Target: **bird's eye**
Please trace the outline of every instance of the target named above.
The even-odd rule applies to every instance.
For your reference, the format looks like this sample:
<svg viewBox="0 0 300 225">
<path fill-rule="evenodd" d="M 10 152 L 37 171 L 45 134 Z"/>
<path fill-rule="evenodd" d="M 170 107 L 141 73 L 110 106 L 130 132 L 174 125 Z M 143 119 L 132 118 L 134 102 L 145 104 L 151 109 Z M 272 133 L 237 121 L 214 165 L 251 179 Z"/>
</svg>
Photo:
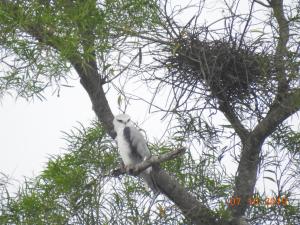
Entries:
<svg viewBox="0 0 300 225">
<path fill-rule="evenodd" d="M 126 123 L 127 123 L 131 120 L 129 118 Z"/>
<path fill-rule="evenodd" d="M 119 119 L 117 119 L 118 122 L 123 123 L 123 121 Z"/>
</svg>

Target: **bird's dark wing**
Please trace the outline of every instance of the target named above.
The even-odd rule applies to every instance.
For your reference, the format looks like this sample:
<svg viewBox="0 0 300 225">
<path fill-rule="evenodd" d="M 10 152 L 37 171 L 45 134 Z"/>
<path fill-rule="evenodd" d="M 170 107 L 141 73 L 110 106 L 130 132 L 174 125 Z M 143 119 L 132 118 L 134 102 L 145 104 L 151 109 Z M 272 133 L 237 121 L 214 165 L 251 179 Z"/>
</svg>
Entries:
<svg viewBox="0 0 300 225">
<path fill-rule="evenodd" d="M 142 134 L 134 127 L 129 126 L 131 127 L 125 127 L 123 131 L 125 139 L 129 144 L 132 151 L 132 155 L 138 163 L 139 162 L 140 162 L 151 156 L 151 154 L 148 148 L 145 140 Z M 151 167 L 141 172 L 140 175 L 147 184 L 153 191 L 156 194 L 160 192 L 160 190 L 157 185 L 153 176 L 152 167 Z"/>
<path fill-rule="evenodd" d="M 146 143 L 146 142 L 142 134 L 134 127 L 130 127 L 125 127 L 123 132 L 125 138 L 129 144 L 132 151 L 132 154 L 140 160 L 140 161 L 150 157 L 151 155 Z"/>
</svg>

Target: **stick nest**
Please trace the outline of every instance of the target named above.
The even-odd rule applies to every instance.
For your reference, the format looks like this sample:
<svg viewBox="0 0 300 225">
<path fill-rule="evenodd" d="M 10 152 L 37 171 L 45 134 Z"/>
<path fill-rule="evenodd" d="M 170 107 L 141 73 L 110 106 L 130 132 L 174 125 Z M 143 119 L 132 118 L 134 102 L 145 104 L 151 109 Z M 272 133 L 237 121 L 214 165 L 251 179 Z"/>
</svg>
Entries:
<svg viewBox="0 0 300 225">
<path fill-rule="evenodd" d="M 180 84 L 193 85 L 205 87 L 205 91 L 209 90 L 212 97 L 222 100 L 233 102 L 240 101 L 248 97 L 262 88 L 269 78 L 272 73 L 272 64 L 269 56 L 261 51 L 257 54 L 257 47 L 241 45 L 235 41 L 200 41 L 196 35 L 186 35 L 175 40 L 173 45 L 169 50 L 172 54 L 168 57 L 164 63 L 168 69 L 172 84 Z"/>
</svg>

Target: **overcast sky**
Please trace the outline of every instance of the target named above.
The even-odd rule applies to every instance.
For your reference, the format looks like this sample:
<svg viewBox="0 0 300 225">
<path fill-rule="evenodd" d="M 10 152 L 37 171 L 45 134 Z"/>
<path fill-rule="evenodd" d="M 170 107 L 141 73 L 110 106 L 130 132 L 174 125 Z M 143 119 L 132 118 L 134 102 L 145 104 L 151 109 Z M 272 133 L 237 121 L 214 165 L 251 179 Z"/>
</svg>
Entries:
<svg viewBox="0 0 300 225">
<path fill-rule="evenodd" d="M 61 152 L 61 148 L 64 144 L 62 131 L 68 131 L 74 126 L 78 126 L 78 121 L 86 125 L 89 121 L 94 118 L 94 114 L 88 96 L 83 89 L 78 85 L 79 81 L 72 81 L 74 88 L 63 88 L 59 96 L 50 94 L 46 94 L 47 100 L 43 101 L 26 102 L 25 100 L 20 98 L 16 100 L 14 97 L 6 96 L 1 100 L 0 109 L 0 150 L 1 154 L 0 161 L 0 171 L 14 178 L 20 179 L 23 176 L 28 176 L 37 175 L 47 160 L 50 155 L 56 154 Z"/>
</svg>

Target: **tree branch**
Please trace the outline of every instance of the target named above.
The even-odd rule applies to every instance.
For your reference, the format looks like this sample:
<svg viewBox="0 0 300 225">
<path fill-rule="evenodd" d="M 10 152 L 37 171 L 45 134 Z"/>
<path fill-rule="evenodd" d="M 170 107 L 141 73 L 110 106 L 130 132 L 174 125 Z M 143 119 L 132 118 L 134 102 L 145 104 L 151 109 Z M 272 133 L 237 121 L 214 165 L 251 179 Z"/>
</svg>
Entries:
<svg viewBox="0 0 300 225">
<path fill-rule="evenodd" d="M 265 7 L 270 8 L 271 6 L 262 2 L 263 1 L 257 0 L 255 0 L 253 1 Z"/>
<path fill-rule="evenodd" d="M 253 135 L 257 137 L 259 137 L 263 140 L 271 134 L 276 128 L 279 125 L 286 119 L 290 116 L 296 112 L 300 110 L 300 89 L 295 89 L 295 90 L 287 95 L 279 104 L 273 105 L 268 113 L 264 119 L 257 125 L 253 131 Z"/>
<path fill-rule="evenodd" d="M 286 62 L 285 64 L 287 54 L 288 52 L 287 48 L 287 44 L 289 39 L 289 24 L 286 18 L 285 18 L 283 6 L 283 0 L 271 0 L 270 2 L 270 6 L 271 6 L 273 10 L 274 16 L 278 24 L 278 34 L 279 32 L 278 42 L 276 47 L 275 58 L 275 67 L 277 75 L 278 83 L 278 91 L 275 103 L 276 105 L 276 102 L 281 100 L 287 92 L 289 88 L 288 83 L 288 81 L 286 73 Z"/>
<path fill-rule="evenodd" d="M 296 112 L 300 109 L 300 89 L 296 89 L 291 93 L 279 104 L 274 105 L 270 110 L 266 117 L 259 123 L 249 135 L 247 141 L 243 143 L 243 146 L 236 179 L 235 184 L 235 190 L 234 195 L 241 198 L 241 203 L 239 206 L 232 208 L 233 216 L 239 217 L 243 215 L 245 211 L 248 206 L 247 200 L 252 197 L 255 185 L 258 168 L 260 161 L 259 155 L 261 150 L 261 147 L 264 141 L 283 121 Z"/>
<path fill-rule="evenodd" d="M 132 175 L 137 175 L 149 167 L 153 165 L 157 165 L 164 162 L 169 160 L 174 159 L 179 156 L 185 153 L 186 149 L 184 148 L 180 148 L 173 151 L 157 156 L 152 156 L 148 159 L 147 159 L 136 165 L 130 168 L 129 169 L 129 173 Z M 112 171 L 111 175 L 114 176 L 119 176 L 128 172 L 124 166 L 121 167 L 116 169 Z"/>
<path fill-rule="evenodd" d="M 286 71 L 285 58 L 288 52 L 286 47 L 289 37 L 289 28 L 288 23 L 284 15 L 282 0 L 272 0 L 268 2 L 272 8 L 279 27 L 279 36 L 275 54 L 275 66 L 278 82 L 278 89 L 276 97 L 273 104 L 265 118 L 261 121 L 258 124 L 248 135 L 246 141 L 243 141 L 243 145 L 238 169 L 235 184 L 235 196 L 240 197 L 242 201 L 240 205 L 232 209 L 233 214 L 235 217 L 239 217 L 243 215 L 248 206 L 247 200 L 252 197 L 254 190 L 260 158 L 261 147 L 264 141 L 276 128 L 279 125 L 287 118 L 300 109 L 300 89 L 297 89 L 290 93 L 289 93 L 289 86 Z M 260 4 L 260 1 L 255 1 Z"/>
<path fill-rule="evenodd" d="M 235 114 L 231 107 L 228 105 L 229 103 L 225 101 L 219 100 L 220 104 L 219 109 L 223 112 L 225 116 L 232 126 L 242 141 L 242 142 L 246 140 L 249 134 L 249 131 L 243 126 L 241 122 Z"/>
</svg>

